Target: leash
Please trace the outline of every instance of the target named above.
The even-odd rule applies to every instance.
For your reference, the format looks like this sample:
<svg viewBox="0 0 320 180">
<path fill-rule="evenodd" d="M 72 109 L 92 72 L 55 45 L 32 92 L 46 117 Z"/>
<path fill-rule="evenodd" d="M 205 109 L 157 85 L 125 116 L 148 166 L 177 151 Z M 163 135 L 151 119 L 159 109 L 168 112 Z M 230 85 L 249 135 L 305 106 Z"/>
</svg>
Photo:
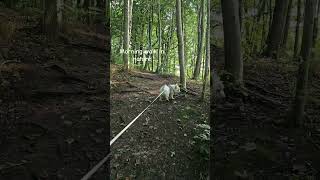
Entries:
<svg viewBox="0 0 320 180">
<path fill-rule="evenodd" d="M 145 109 L 137 116 L 122 130 L 110 141 L 110 147 L 127 129 L 147 110 L 161 95 L 162 95 L 164 91 L 162 91 Z M 109 152 L 107 156 L 106 156 L 89 171 L 86 175 L 81 178 L 81 180 L 88 180 L 103 164 L 110 158 L 111 154 L 111 152 Z"/>
</svg>

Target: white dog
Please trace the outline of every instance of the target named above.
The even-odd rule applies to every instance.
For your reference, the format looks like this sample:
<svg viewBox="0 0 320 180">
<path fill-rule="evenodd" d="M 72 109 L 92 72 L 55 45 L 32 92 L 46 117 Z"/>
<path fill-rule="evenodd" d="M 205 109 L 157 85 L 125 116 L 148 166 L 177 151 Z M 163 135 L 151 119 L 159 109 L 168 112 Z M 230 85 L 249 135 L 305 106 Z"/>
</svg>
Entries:
<svg viewBox="0 0 320 180">
<path fill-rule="evenodd" d="M 163 90 L 164 91 L 162 95 L 160 96 L 160 100 L 162 100 L 162 96 L 164 96 L 167 101 L 169 101 L 169 96 L 171 99 L 175 99 L 174 98 L 173 96 L 178 93 L 180 92 L 180 88 L 178 84 L 173 84 L 175 85 L 163 85 L 160 89 L 160 94 Z"/>
</svg>

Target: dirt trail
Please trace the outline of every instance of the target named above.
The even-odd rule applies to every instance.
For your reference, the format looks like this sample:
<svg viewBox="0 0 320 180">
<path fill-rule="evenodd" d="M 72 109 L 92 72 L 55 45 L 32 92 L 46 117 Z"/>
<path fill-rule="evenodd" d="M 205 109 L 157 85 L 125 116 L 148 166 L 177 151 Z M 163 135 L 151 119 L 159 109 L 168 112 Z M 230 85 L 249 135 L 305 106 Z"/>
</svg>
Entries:
<svg viewBox="0 0 320 180">
<path fill-rule="evenodd" d="M 175 179 L 200 179 L 205 176 L 201 173 L 206 172 L 207 166 L 202 163 L 194 150 L 192 145 L 193 129 L 197 123 L 202 123 L 208 120 L 207 113 L 206 103 L 199 102 L 199 96 L 187 94 L 186 96 L 177 96 L 175 100 L 168 102 L 158 100 L 124 133 L 122 137 L 117 140 L 111 149 L 114 155 L 111 164 L 111 177 L 123 179 L 126 177 L 131 177 L 135 179 L 152 179 L 156 178 Z M 159 88 L 165 83 L 176 83 L 177 79 L 170 77 L 161 77 L 155 74 L 135 72 L 131 72 L 129 76 L 125 76 L 117 71 L 111 79 L 114 85 L 111 91 L 111 122 L 112 136 L 114 136 L 145 108 L 159 93 Z M 201 86 L 190 83 L 188 86 L 195 90 Z"/>
</svg>

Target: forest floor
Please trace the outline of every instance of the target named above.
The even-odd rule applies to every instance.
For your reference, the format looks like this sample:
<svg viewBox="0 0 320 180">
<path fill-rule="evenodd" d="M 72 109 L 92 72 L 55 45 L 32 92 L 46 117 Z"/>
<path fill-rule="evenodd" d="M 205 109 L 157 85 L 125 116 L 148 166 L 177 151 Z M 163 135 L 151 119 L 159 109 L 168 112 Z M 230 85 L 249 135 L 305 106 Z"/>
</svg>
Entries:
<svg viewBox="0 0 320 180">
<path fill-rule="evenodd" d="M 280 179 L 319 179 L 320 175 L 320 70 L 310 76 L 311 81 L 309 85 L 309 97 L 307 98 L 305 127 L 298 129 L 290 129 L 280 124 L 286 119 L 294 96 L 295 82 L 297 70 L 297 66 L 288 61 L 282 60 L 275 61 L 268 59 L 258 59 L 253 62 L 245 62 L 244 73 L 244 78 L 245 86 L 248 90 L 248 96 L 238 103 L 232 102 L 227 102 L 217 107 L 214 123 L 214 163 L 214 179 Z"/>
<path fill-rule="evenodd" d="M 81 35 L 67 36 L 72 39 L 72 43 L 68 43 L 65 38 L 54 41 L 47 41 L 40 31 L 39 22 L 39 16 L 21 14 L 12 10 L 0 8 L 0 20 L 3 31 L 9 24 L 15 27 L 9 42 L 0 39 L 2 58 L 0 58 L 1 67 L 0 104 L 0 179 L 10 180 L 71 179 L 79 179 L 108 153 L 106 147 L 109 131 L 107 118 L 108 106 L 106 72 L 107 63 L 105 50 L 90 46 L 97 43 L 87 44 L 92 40 Z M 107 179 L 106 167 L 102 167 L 91 179 Z M 4 60 L 9 62 L 3 64 Z"/>
<path fill-rule="evenodd" d="M 318 71 L 310 76 L 309 95 L 307 99 L 305 127 L 298 129 L 289 129 L 281 124 L 287 117 L 294 95 L 297 66 L 285 60 L 273 61 L 269 59 L 258 59 L 255 61 L 245 62 L 244 80 L 248 95 L 244 98 L 242 102 L 228 101 L 216 106 L 215 124 L 213 137 L 214 149 L 214 179 L 296 179 L 319 178 L 320 168 L 320 72 Z M 111 169 L 112 177 L 122 179 L 126 177 L 131 177 L 135 179 L 160 177 L 171 179 L 200 179 L 205 177 L 208 167 L 192 145 L 193 130 L 197 124 L 206 123 L 208 118 L 207 111 L 209 107 L 208 102 L 199 102 L 199 95 L 186 94 L 186 96 L 178 96 L 174 101 L 168 102 L 156 101 L 128 130 L 113 146 L 111 150 L 114 154 L 111 163 Z M 126 75 L 113 65 L 111 81 L 111 126 L 113 137 L 121 130 L 153 100 L 159 94 L 159 89 L 163 84 L 178 82 L 178 78 L 137 71 L 133 71 Z M 188 82 L 188 87 L 194 92 L 201 94 L 201 83 Z"/>
<path fill-rule="evenodd" d="M 193 143 L 194 129 L 197 124 L 208 123 L 208 99 L 204 102 L 200 101 L 201 83 L 192 82 L 188 82 L 188 88 L 194 92 L 191 94 L 178 94 L 175 99 L 168 102 L 157 100 L 150 107 L 112 146 L 113 157 L 111 161 L 111 175 L 112 179 L 123 179 L 127 178 L 140 179 L 205 179 L 208 169 L 207 161 L 204 160 L 194 147 Z M 121 71 L 118 65 L 112 65 L 111 76 L 111 123 L 112 137 L 118 133 L 144 109 L 158 96 L 160 87 L 165 84 L 173 84 L 178 82 L 178 78 L 133 70 L 127 75 Z"/>
</svg>

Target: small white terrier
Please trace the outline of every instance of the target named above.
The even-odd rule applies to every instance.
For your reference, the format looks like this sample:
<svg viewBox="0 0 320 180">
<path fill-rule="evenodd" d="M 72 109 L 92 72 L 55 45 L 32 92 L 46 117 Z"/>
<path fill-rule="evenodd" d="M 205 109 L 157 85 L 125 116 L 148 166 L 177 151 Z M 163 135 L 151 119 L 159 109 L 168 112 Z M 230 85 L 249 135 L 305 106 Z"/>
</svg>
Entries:
<svg viewBox="0 0 320 180">
<path fill-rule="evenodd" d="M 163 85 L 160 89 L 160 94 L 163 90 L 164 91 L 162 95 L 160 97 L 160 101 L 162 100 L 162 96 L 164 96 L 167 101 L 169 101 L 169 96 L 171 99 L 175 99 L 174 98 L 173 96 L 178 93 L 180 92 L 180 88 L 178 84 L 172 84 L 174 85 L 170 84 L 172 85 Z"/>
</svg>

